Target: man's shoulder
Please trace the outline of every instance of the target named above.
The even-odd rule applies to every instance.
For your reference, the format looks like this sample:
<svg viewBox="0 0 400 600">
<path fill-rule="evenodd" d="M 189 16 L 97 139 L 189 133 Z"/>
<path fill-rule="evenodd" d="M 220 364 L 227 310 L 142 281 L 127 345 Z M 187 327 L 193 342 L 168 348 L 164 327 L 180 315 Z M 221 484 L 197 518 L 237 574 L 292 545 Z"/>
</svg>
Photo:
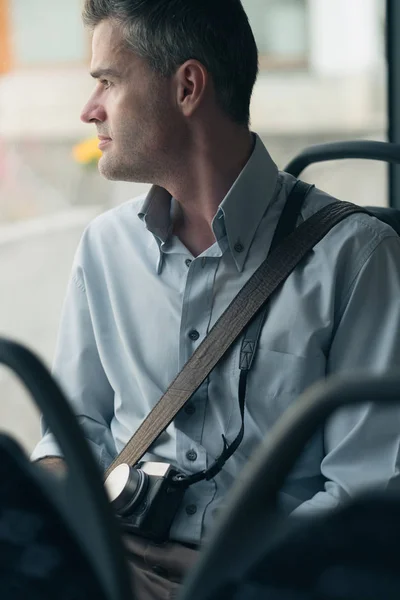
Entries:
<svg viewBox="0 0 400 600">
<path fill-rule="evenodd" d="M 357 245 L 364 243 L 373 246 L 377 246 L 383 239 L 393 237 L 398 237 L 397 233 L 386 223 L 366 212 L 361 212 L 350 215 L 333 228 L 326 238 L 328 242 L 334 243 L 337 248 L 344 244 L 351 242 Z M 308 195 L 304 203 L 301 213 L 302 220 L 306 220 L 314 214 L 326 206 L 339 200 L 339 199 L 318 188 L 314 187 Z"/>
<path fill-rule="evenodd" d="M 110 241 L 117 236 L 124 235 L 125 232 L 135 232 L 137 229 L 144 230 L 143 224 L 138 215 L 146 197 L 146 193 L 127 201 L 102 213 L 96 217 L 89 223 L 84 232 L 82 239 L 84 243 L 95 243 L 99 242 Z"/>
<path fill-rule="evenodd" d="M 330 232 L 312 249 L 313 264 L 323 268 L 326 277 L 329 272 L 335 281 L 340 281 L 343 289 L 353 280 L 372 256 L 380 249 L 381 253 L 381 259 L 385 261 L 384 256 L 390 261 L 400 262 L 400 238 L 391 227 L 377 218 L 365 212 L 359 212 L 349 216 L 332 228 Z M 308 219 L 324 207 L 339 200 L 321 189 L 314 187 L 310 191 L 306 198 L 301 211 L 301 221 Z M 295 182 L 292 176 L 284 174 L 283 181 L 286 197 L 290 192 Z M 352 200 L 346 198 L 347 202 Z"/>
<path fill-rule="evenodd" d="M 87 229 L 91 230 L 93 232 L 101 232 L 110 228 L 113 227 L 124 224 L 128 221 L 130 223 L 135 224 L 140 221 L 138 215 L 146 197 L 146 194 L 142 194 L 126 201 L 112 208 L 107 210 L 96 217 L 90 222 Z"/>
<path fill-rule="evenodd" d="M 74 264 L 85 269 L 92 269 L 94 265 L 102 265 L 116 255 L 124 256 L 137 251 L 139 247 L 143 247 L 147 242 L 148 232 L 138 215 L 146 195 L 142 195 L 127 201 L 100 214 L 89 223 L 83 232 L 75 255 Z"/>
</svg>

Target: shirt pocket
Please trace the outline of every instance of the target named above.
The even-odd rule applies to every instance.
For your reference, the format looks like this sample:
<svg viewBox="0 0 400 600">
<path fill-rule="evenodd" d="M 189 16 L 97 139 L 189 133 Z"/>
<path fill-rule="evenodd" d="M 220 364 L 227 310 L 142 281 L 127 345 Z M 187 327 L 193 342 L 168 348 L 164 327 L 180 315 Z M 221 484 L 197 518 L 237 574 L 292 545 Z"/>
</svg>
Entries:
<svg viewBox="0 0 400 600">
<path fill-rule="evenodd" d="M 248 376 L 246 399 L 245 439 L 244 450 L 245 454 L 252 453 L 256 444 L 261 443 L 284 413 L 294 404 L 305 390 L 325 375 L 325 357 L 311 356 L 304 357 L 260 347 L 253 366 Z"/>
<path fill-rule="evenodd" d="M 278 396 L 282 394 L 293 393 L 299 394 L 316 381 L 325 376 L 326 360 L 322 353 L 304 356 L 274 350 L 260 346 L 257 353 L 252 371 L 249 375 L 252 379 L 252 383 L 255 389 L 263 392 L 268 398 Z"/>
</svg>

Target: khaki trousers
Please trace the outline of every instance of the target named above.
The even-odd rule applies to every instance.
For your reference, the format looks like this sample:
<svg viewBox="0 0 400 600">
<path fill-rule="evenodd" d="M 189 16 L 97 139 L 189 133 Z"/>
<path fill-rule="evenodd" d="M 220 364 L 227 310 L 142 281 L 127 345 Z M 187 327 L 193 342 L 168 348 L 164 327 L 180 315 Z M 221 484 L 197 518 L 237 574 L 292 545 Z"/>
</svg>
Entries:
<svg viewBox="0 0 400 600">
<path fill-rule="evenodd" d="M 195 547 L 173 542 L 158 544 L 131 534 L 125 534 L 123 540 L 130 571 L 132 584 L 133 600 L 171 600 L 177 597 L 182 582 L 186 574 L 195 563 L 200 552 Z"/>
</svg>

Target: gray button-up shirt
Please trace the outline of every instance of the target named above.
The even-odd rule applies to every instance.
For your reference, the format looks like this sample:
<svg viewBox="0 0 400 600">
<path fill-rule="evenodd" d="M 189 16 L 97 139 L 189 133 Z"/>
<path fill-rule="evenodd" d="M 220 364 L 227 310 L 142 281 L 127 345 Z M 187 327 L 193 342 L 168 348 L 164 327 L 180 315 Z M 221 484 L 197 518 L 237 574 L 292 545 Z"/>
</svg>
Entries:
<svg viewBox="0 0 400 600">
<path fill-rule="evenodd" d="M 71 401 L 95 455 L 105 467 L 130 438 L 218 318 L 266 256 L 280 212 L 295 180 L 279 171 L 258 137 L 252 156 L 220 206 L 212 224 L 216 242 L 196 259 L 171 231 L 171 216 L 179 207 L 165 190 L 155 187 L 144 197 L 124 204 L 94 219 L 84 234 L 76 256 L 63 312 L 54 372 Z M 197 543 L 212 526 L 214 516 L 251 455 L 289 405 L 311 384 L 327 374 L 361 370 L 381 372 L 400 365 L 400 240 L 390 227 L 365 214 L 355 214 L 336 226 L 299 265 L 274 297 L 261 336 L 257 356 L 248 380 L 244 441 L 214 480 L 200 482 L 189 489 L 170 533 L 173 539 Z M 367 405 L 339 411 L 306 449 L 285 487 L 287 509 L 308 512 L 332 507 L 368 485 L 384 488 L 399 472 L 400 409 Z M 230 443 L 238 433 L 241 423 L 238 403 L 239 343 L 235 344 L 154 446 L 146 458 L 170 462 L 187 474 L 207 468 L 222 451 L 222 433 Z M 334 199 L 315 188 L 309 195 L 301 213 L 303 220 Z M 51 433 L 46 430 L 32 458 L 61 454 Z"/>
</svg>

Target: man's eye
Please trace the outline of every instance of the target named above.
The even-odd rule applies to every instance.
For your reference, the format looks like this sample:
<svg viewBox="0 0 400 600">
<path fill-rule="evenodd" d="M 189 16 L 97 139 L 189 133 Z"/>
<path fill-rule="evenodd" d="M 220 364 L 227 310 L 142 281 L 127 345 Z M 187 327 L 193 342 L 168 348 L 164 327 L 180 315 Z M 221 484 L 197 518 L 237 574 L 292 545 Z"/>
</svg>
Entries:
<svg viewBox="0 0 400 600">
<path fill-rule="evenodd" d="M 105 89 L 107 89 L 111 86 L 111 82 L 107 80 L 103 79 L 100 81 L 102 85 Z"/>
</svg>

